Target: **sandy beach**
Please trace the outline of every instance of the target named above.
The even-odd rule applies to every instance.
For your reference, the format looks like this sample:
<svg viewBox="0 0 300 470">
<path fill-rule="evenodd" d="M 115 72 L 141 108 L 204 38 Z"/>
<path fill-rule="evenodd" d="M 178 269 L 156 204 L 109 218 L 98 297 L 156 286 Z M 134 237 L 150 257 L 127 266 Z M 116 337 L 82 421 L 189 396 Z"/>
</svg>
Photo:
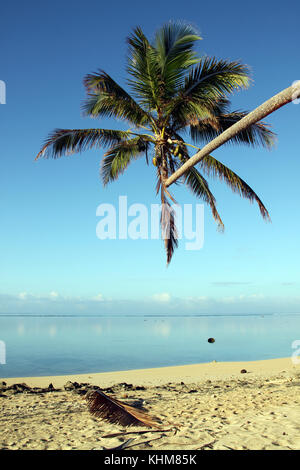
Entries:
<svg viewBox="0 0 300 470">
<path fill-rule="evenodd" d="M 68 376 L 0 378 L 0 449 L 61 449 L 96 450 L 113 449 L 127 442 L 127 449 L 138 450 L 202 450 L 235 449 L 300 449 L 300 409 L 299 405 L 300 365 L 293 364 L 291 358 L 248 362 L 224 362 L 138 370 Z M 98 387 L 108 395 L 129 405 L 144 409 L 152 416 L 159 417 L 161 424 L 158 429 L 141 426 L 124 427 L 118 424 L 112 424 L 90 414 L 86 398 L 87 391 Z"/>
</svg>

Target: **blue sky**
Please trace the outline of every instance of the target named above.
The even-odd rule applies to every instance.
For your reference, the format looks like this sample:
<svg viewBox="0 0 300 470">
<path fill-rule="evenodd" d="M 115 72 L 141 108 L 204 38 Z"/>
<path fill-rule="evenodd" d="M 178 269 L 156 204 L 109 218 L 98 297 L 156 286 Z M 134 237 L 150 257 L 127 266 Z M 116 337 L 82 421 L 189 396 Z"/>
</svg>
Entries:
<svg viewBox="0 0 300 470">
<path fill-rule="evenodd" d="M 149 38 L 168 20 L 183 20 L 196 26 L 203 39 L 198 45 L 198 53 L 243 62 L 251 68 L 253 81 L 251 87 L 232 96 L 232 109 L 251 110 L 273 95 L 300 78 L 299 61 L 299 3 L 295 1 L 279 3 L 254 1 L 246 8 L 242 2 L 204 2 L 154 1 L 144 4 L 140 2 L 62 1 L 35 1 L 7 3 L 1 7 L 1 50 L 0 79 L 6 83 L 6 105 L 0 105 L 0 154 L 1 256 L 0 313 L 191 313 L 241 313 L 300 312 L 299 277 L 299 184 L 300 162 L 299 155 L 300 105 L 289 104 L 266 119 L 278 136 L 276 145 L 271 151 L 226 145 L 213 154 L 238 173 L 259 195 L 270 212 L 272 224 L 264 222 L 257 207 L 240 198 L 218 181 L 209 181 L 225 226 L 225 234 L 218 233 L 209 209 L 205 207 L 205 237 L 203 249 L 189 252 L 181 242 L 168 269 L 161 240 L 99 240 L 96 236 L 96 208 L 103 202 L 117 205 L 120 194 L 128 196 L 128 204 L 141 203 L 147 206 L 156 202 L 154 168 L 145 166 L 143 159 L 134 163 L 119 180 L 107 188 L 103 188 L 99 176 L 99 165 L 103 152 L 98 150 L 58 160 L 33 161 L 45 138 L 54 128 L 117 127 L 121 124 L 107 120 L 98 123 L 81 116 L 80 106 L 85 96 L 82 80 L 86 74 L 102 68 L 126 88 L 125 59 L 127 50 L 125 40 L 132 29 L 139 24 Z M 173 193 L 179 203 L 199 203 L 185 190 L 174 188 Z"/>
</svg>

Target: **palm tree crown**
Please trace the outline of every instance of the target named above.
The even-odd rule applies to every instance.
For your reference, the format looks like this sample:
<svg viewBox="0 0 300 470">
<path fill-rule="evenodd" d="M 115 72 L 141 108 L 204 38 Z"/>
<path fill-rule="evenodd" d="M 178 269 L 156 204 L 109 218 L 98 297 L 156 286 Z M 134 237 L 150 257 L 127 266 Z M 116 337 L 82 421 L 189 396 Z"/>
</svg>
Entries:
<svg viewBox="0 0 300 470">
<path fill-rule="evenodd" d="M 189 159 L 189 147 L 200 149 L 183 139 L 187 132 L 191 141 L 197 144 L 206 143 L 243 118 L 248 113 L 239 111 L 230 111 L 229 94 L 238 89 L 249 86 L 249 72 L 246 66 L 241 63 L 207 57 L 198 57 L 194 49 L 196 42 L 201 39 L 193 27 L 178 22 L 165 25 L 156 34 L 154 40 L 151 44 L 140 28 L 136 28 L 127 39 L 129 48 L 127 63 L 129 94 L 121 87 L 103 70 L 87 75 L 83 81 L 88 95 L 83 106 L 84 114 L 94 118 L 109 117 L 123 119 L 131 127 L 127 130 L 114 130 L 98 128 L 88 129 L 57 129 L 49 136 L 37 157 L 50 157 L 57 158 L 70 153 L 81 152 L 94 147 L 108 147 L 101 164 L 101 174 L 104 185 L 116 179 L 127 167 L 131 161 L 145 155 L 147 163 L 150 156 L 157 172 L 157 193 L 160 192 L 162 205 L 161 220 L 162 235 L 167 253 L 167 265 L 170 261 L 177 242 L 174 209 L 171 205 L 170 200 L 174 201 L 165 184 L 168 177 Z M 188 186 L 195 195 L 208 203 L 219 228 L 223 229 L 224 225 L 216 208 L 216 202 L 204 176 L 218 177 L 231 187 L 233 191 L 244 197 L 257 202 L 262 216 L 268 220 L 269 215 L 265 207 L 257 195 L 238 175 L 209 154 L 199 162 L 198 168 L 192 167 L 181 177 L 181 182 Z M 262 121 L 252 125 L 232 138 L 231 142 L 270 147 L 274 140 L 274 135 Z"/>
</svg>

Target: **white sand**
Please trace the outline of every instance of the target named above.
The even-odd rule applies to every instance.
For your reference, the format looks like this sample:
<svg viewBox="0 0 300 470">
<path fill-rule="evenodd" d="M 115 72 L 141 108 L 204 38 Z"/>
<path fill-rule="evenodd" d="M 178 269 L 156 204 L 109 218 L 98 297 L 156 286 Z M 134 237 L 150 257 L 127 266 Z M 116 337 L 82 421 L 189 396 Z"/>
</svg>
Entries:
<svg viewBox="0 0 300 470">
<path fill-rule="evenodd" d="M 55 376 L 29 377 L 7 378 L 2 379 L 9 385 L 24 382 L 31 386 L 38 386 L 42 387 L 47 386 L 51 383 L 56 387 L 61 387 L 68 381 L 86 382 L 95 384 L 101 387 L 106 387 L 116 383 L 124 382 L 131 383 L 135 385 L 156 385 L 171 382 L 179 382 L 183 381 L 188 383 L 210 379 L 223 379 L 241 376 L 240 371 L 244 369 L 253 376 L 263 376 L 272 375 L 284 371 L 292 371 L 300 370 L 300 367 L 295 365 L 290 358 L 281 358 L 268 360 L 237 362 L 216 362 L 178 366 L 123 371 L 99 373 Z"/>
<path fill-rule="evenodd" d="M 151 415 L 160 417 L 165 431 L 155 432 L 145 427 L 135 427 L 125 428 L 119 425 L 107 423 L 89 414 L 86 402 L 82 396 L 70 391 L 60 391 L 35 395 L 22 393 L 0 398 L 0 448 L 13 449 L 106 449 L 118 446 L 132 437 L 131 449 L 161 450 L 166 449 L 300 449 L 300 409 L 299 404 L 300 366 L 292 363 L 290 358 L 262 361 L 200 364 L 152 369 L 69 376 L 41 377 L 29 377 L 2 379 L 9 385 L 24 382 L 30 386 L 44 387 L 52 383 L 55 388 L 61 388 L 68 381 L 93 384 L 103 388 L 114 386 L 110 395 L 128 404 L 142 403 Z M 105 438 L 105 434 L 130 432 L 134 434 Z M 116 385 L 124 382 L 146 388 L 137 390 L 131 387 Z M 141 430 L 147 430 L 147 434 L 137 434 Z M 241 369 L 246 369 L 247 373 L 241 374 Z"/>
</svg>

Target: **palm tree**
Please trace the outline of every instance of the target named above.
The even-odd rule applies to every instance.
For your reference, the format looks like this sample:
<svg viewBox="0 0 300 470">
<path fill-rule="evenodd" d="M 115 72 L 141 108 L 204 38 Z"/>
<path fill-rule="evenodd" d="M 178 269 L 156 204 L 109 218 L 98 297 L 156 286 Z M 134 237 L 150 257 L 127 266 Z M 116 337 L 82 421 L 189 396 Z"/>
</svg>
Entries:
<svg viewBox="0 0 300 470">
<path fill-rule="evenodd" d="M 119 130 L 98 128 L 88 129 L 56 129 L 47 139 L 37 157 L 55 158 L 97 147 L 107 147 L 101 166 L 102 181 L 104 185 L 118 178 L 132 161 L 144 155 L 147 163 L 150 157 L 156 169 L 157 179 L 156 190 L 160 195 L 162 205 L 161 216 L 162 238 L 165 244 L 168 264 L 178 243 L 175 221 L 175 211 L 170 201 L 176 202 L 166 187 L 167 178 L 190 159 L 189 148 L 200 149 L 185 139 L 186 133 L 193 143 L 207 142 L 246 116 L 247 112 L 231 111 L 228 96 L 234 91 L 249 86 L 249 69 L 237 61 L 219 60 L 214 57 L 199 57 L 194 50 L 196 42 L 202 38 L 192 26 L 176 22 L 169 22 L 156 33 L 153 43 L 149 41 L 138 26 L 127 39 L 129 49 L 127 63 L 129 93 L 116 83 L 112 77 L 102 70 L 86 76 L 84 80 L 87 96 L 83 106 L 84 114 L 94 118 L 109 117 L 121 119 L 129 124 L 129 129 Z M 211 155 L 207 155 L 199 164 L 199 170 L 191 166 L 179 181 L 210 206 L 213 216 L 222 231 L 224 226 L 216 207 L 216 201 L 210 190 L 205 176 L 219 177 L 241 196 L 257 202 L 263 218 L 268 219 L 269 215 L 264 205 L 255 192 L 235 173 Z M 275 136 L 262 121 L 251 125 L 234 136 L 232 142 L 240 144 L 271 146 Z"/>
</svg>

